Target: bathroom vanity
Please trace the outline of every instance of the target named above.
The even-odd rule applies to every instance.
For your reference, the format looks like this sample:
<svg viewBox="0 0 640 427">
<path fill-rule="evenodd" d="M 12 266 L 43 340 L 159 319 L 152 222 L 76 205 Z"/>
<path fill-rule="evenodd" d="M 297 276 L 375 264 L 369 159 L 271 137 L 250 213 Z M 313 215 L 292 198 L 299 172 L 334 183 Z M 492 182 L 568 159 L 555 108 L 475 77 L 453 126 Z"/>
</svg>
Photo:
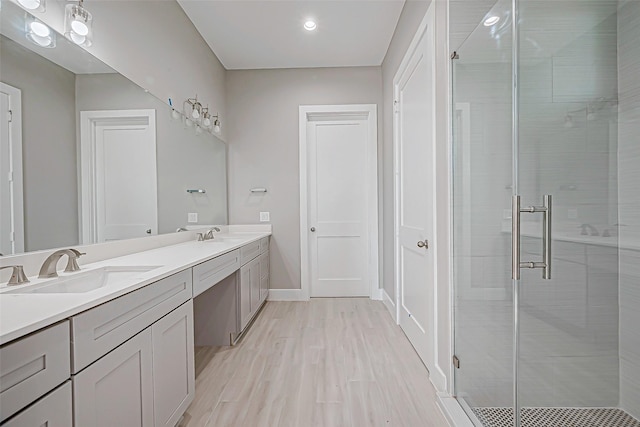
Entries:
<svg viewBox="0 0 640 427">
<path fill-rule="evenodd" d="M 56 279 L 33 279 L 31 284 L 0 288 L 0 422 L 9 427 L 42 425 L 59 426 L 175 426 L 195 396 L 194 341 L 194 301 L 201 319 L 217 318 L 216 322 L 204 325 L 198 333 L 202 340 L 215 335 L 219 344 L 233 344 L 243 334 L 266 300 L 269 281 L 269 232 L 218 234 L 213 240 L 185 242 L 84 265 L 78 273 L 63 273 Z M 220 337 L 227 337 L 226 342 L 220 342 Z"/>
</svg>

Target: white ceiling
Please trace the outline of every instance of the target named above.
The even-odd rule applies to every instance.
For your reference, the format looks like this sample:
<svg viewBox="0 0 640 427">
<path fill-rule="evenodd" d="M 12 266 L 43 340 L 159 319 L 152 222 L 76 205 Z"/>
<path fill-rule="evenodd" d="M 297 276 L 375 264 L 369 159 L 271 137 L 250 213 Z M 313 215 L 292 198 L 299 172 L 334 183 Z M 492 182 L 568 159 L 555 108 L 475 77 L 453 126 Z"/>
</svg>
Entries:
<svg viewBox="0 0 640 427">
<path fill-rule="evenodd" d="M 304 68 L 311 67 L 376 66 L 382 64 L 404 4 L 404 0 L 327 0 L 319 1 L 297 0 L 177 0 L 218 58 L 227 69 Z M 303 24 L 308 18 L 317 21 L 317 30 L 310 32 L 303 29 Z"/>
</svg>

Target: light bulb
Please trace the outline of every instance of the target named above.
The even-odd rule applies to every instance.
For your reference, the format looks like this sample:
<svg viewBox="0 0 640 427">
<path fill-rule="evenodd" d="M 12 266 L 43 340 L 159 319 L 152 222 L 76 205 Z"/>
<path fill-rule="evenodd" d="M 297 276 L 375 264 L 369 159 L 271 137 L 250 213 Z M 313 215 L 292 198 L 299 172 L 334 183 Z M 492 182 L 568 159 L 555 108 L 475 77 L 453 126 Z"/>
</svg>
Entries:
<svg viewBox="0 0 640 427">
<path fill-rule="evenodd" d="M 207 127 L 209 127 L 211 125 L 211 121 L 209 117 L 207 115 L 203 120 L 203 125 Z"/>
<path fill-rule="evenodd" d="M 215 133 L 220 133 L 220 124 L 218 120 L 216 120 L 214 126 L 213 130 L 214 130 Z"/>
<path fill-rule="evenodd" d="M 87 26 L 85 22 L 76 18 L 71 23 L 71 27 L 73 31 L 77 34 L 81 36 L 86 36 L 89 32 L 88 26 Z"/>
<path fill-rule="evenodd" d="M 194 119 L 198 119 L 200 116 L 200 114 L 197 109 L 193 109 L 191 115 L 193 118 Z"/>
<path fill-rule="evenodd" d="M 500 21 L 500 17 L 498 16 L 489 16 L 483 23 L 483 25 L 488 27 L 494 25 Z"/>
<path fill-rule="evenodd" d="M 81 45 L 86 42 L 86 37 L 78 34 L 72 31 L 69 34 L 71 41 L 79 45 Z"/>
<path fill-rule="evenodd" d="M 312 31 L 316 29 L 317 27 L 316 23 L 314 21 L 310 20 L 309 20 L 304 23 L 304 29 L 308 31 Z"/>
<path fill-rule="evenodd" d="M 43 37 L 39 36 L 32 32 L 27 35 L 28 39 L 37 45 L 41 47 L 54 47 L 53 42 L 53 40 L 51 36 L 47 36 Z"/>
<path fill-rule="evenodd" d="M 173 109 L 172 110 L 171 112 L 172 118 L 177 120 L 180 116 L 180 114 L 177 110 Z"/>
<path fill-rule="evenodd" d="M 45 38 L 49 36 L 51 32 L 50 28 L 48 26 L 43 23 L 38 21 L 33 21 L 35 22 L 31 22 L 29 26 L 32 32 L 36 35 L 40 37 Z"/>
<path fill-rule="evenodd" d="M 32 10 L 38 9 L 42 4 L 41 0 L 18 0 L 18 3 L 24 7 L 25 9 Z"/>
<path fill-rule="evenodd" d="M 185 118 L 185 123 L 187 127 L 191 127 L 193 125 L 193 121 L 191 119 L 187 118 Z"/>
</svg>

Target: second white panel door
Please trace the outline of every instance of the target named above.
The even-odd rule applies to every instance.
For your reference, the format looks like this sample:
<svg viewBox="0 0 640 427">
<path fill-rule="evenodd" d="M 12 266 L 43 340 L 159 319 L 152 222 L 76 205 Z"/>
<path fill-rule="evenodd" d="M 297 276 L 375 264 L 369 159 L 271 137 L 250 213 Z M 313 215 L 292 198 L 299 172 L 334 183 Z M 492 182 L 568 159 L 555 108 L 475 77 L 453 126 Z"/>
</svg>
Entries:
<svg viewBox="0 0 640 427">
<path fill-rule="evenodd" d="M 307 126 L 308 137 L 309 229 L 309 244 L 311 288 L 309 296 L 316 297 L 369 296 L 368 268 L 367 264 L 369 243 L 367 233 L 367 180 L 368 120 L 364 119 L 329 120 L 310 121 Z"/>
</svg>

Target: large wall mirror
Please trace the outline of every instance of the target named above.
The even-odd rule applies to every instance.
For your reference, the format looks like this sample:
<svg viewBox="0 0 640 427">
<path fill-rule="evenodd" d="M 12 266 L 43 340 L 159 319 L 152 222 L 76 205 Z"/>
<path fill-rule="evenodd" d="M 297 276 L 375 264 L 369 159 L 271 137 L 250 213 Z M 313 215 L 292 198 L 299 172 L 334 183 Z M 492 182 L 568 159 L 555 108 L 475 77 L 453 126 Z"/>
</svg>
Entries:
<svg viewBox="0 0 640 427">
<path fill-rule="evenodd" d="M 0 155 L 0 254 L 8 254 L 175 232 L 188 224 L 188 214 L 197 214 L 197 224 L 227 224 L 226 144 L 208 131 L 196 132 L 193 126 L 187 126 L 180 116 L 173 114 L 167 103 L 156 98 L 59 34 L 55 34 L 55 48 L 41 47 L 25 36 L 25 20 L 31 17 L 16 5 L 5 1 L 0 12 L 0 74 L 2 121 Z"/>
</svg>

